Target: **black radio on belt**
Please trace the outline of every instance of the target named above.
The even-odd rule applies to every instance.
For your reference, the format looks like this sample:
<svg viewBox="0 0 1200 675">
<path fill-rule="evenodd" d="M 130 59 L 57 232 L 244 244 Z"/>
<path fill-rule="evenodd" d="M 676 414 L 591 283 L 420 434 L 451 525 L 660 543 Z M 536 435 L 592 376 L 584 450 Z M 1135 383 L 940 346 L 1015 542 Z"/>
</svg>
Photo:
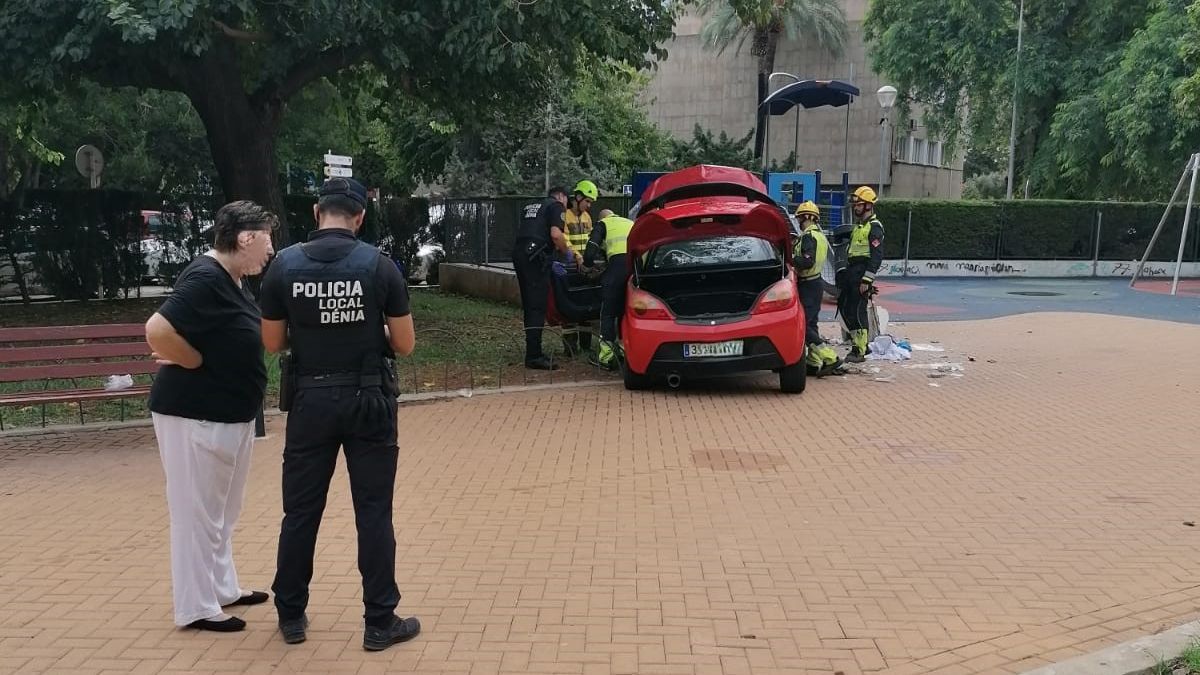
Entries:
<svg viewBox="0 0 1200 675">
<path fill-rule="evenodd" d="M 281 411 L 286 412 L 290 410 L 296 388 L 296 370 L 290 350 L 281 354 L 279 359 L 280 375 L 279 408 Z"/>
</svg>

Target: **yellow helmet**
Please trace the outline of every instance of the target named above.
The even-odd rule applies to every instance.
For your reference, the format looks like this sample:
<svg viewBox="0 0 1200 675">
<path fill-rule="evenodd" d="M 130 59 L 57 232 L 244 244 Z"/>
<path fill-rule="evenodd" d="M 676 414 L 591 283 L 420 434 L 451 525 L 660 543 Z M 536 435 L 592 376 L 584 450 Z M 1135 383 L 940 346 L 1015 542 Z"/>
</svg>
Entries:
<svg viewBox="0 0 1200 675">
<path fill-rule="evenodd" d="M 599 196 L 597 187 L 591 180 L 581 180 L 576 185 L 574 189 L 575 193 L 581 194 L 586 198 L 595 201 Z"/>
<path fill-rule="evenodd" d="M 809 200 L 802 203 L 798 206 L 795 212 L 795 216 L 810 215 L 819 220 L 820 215 L 819 208 L 813 201 Z"/>
<path fill-rule="evenodd" d="M 862 186 L 853 191 L 853 197 L 858 201 L 874 204 L 877 200 L 877 194 L 873 189 L 867 186 Z"/>
</svg>

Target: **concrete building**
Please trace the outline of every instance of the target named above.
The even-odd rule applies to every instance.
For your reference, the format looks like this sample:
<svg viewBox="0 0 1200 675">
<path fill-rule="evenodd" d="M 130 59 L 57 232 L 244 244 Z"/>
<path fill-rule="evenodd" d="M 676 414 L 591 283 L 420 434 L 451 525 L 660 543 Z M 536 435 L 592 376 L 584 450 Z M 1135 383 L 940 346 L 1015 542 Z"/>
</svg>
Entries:
<svg viewBox="0 0 1200 675">
<path fill-rule="evenodd" d="M 816 47 L 782 39 L 776 57 L 775 70 L 794 74 L 803 79 L 837 79 L 851 81 L 863 94 L 847 107 L 799 110 L 798 152 L 802 171 L 822 170 L 825 185 L 838 184 L 843 169 L 849 172 L 851 184 L 877 184 L 884 166 L 885 196 L 956 198 L 961 197 L 963 157 L 950 157 L 941 139 L 927 135 L 916 112 L 911 126 L 891 127 L 888 157 L 882 160 L 882 112 L 874 93 L 885 83 L 871 69 L 862 30 L 868 0 L 844 0 L 849 28 L 849 39 L 843 57 L 836 59 Z M 755 128 L 756 64 L 748 39 L 739 53 L 735 42 L 720 55 L 700 43 L 701 17 L 690 13 L 681 18 L 676 28 L 676 38 L 667 44 L 668 58 L 660 63 L 644 96 L 650 117 L 662 129 L 682 139 L 690 139 L 695 125 L 738 138 Z M 768 151 L 770 158 L 784 160 L 796 145 L 796 111 L 771 118 Z M 770 83 L 772 91 L 792 81 L 778 76 Z"/>
</svg>

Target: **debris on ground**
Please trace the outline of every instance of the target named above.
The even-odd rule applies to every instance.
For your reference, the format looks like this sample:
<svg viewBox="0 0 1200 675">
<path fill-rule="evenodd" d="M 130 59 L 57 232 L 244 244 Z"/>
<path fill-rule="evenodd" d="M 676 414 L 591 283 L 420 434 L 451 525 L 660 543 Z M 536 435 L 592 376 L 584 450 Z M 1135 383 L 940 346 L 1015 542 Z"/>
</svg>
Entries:
<svg viewBox="0 0 1200 675">
<path fill-rule="evenodd" d="M 927 375 L 927 377 L 932 378 L 942 378 L 946 377 L 948 373 L 937 371 L 939 372 L 932 372 Z"/>
<path fill-rule="evenodd" d="M 964 369 L 960 363 L 919 363 L 915 364 L 906 364 L 901 367 L 911 369 L 932 370 L 946 373 L 957 372 L 962 372 Z"/>
<path fill-rule="evenodd" d="M 873 340 L 870 344 L 870 351 L 866 357 L 869 360 L 883 360 L 894 361 L 907 360 L 912 358 L 911 351 L 903 348 L 888 335 L 880 335 Z"/>
<path fill-rule="evenodd" d="M 918 343 L 911 346 L 912 351 L 941 352 L 945 351 L 944 347 L 936 344 L 924 344 Z"/>
<path fill-rule="evenodd" d="M 887 383 L 891 383 L 895 381 L 895 377 L 890 375 L 885 377 L 875 377 L 872 381 L 876 382 Z"/>
</svg>

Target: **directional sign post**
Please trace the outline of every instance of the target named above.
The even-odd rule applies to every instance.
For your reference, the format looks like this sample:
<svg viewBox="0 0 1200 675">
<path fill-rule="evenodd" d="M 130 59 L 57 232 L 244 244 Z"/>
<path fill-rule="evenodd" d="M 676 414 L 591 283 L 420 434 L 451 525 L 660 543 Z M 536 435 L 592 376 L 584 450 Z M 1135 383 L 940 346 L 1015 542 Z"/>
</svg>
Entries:
<svg viewBox="0 0 1200 675">
<path fill-rule="evenodd" d="M 328 177 L 344 177 L 348 178 L 353 177 L 353 172 L 351 168 L 353 160 L 351 156 L 335 155 L 328 151 L 324 156 L 325 165 L 324 174 Z"/>
</svg>

